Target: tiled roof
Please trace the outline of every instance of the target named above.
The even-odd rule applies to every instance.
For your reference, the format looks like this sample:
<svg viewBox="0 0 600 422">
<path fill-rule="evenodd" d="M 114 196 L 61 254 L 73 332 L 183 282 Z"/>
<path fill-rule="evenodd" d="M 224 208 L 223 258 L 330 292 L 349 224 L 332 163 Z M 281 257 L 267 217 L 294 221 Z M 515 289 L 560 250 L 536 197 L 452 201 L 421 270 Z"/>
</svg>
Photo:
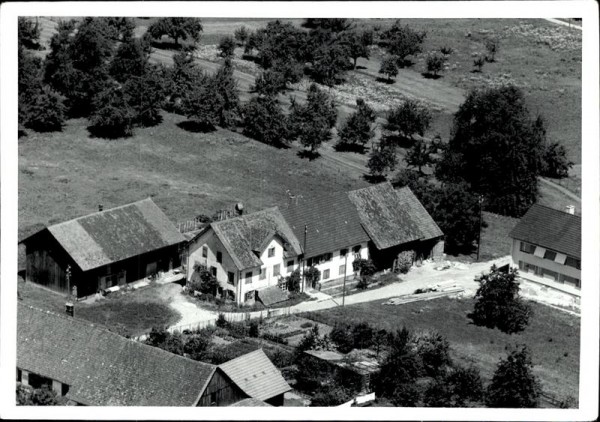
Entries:
<svg viewBox="0 0 600 422">
<path fill-rule="evenodd" d="M 282 215 L 291 227 L 303 246 L 305 226 L 307 227 L 305 257 L 307 258 L 360 244 L 369 241 L 369 237 L 363 228 L 355 207 L 349 199 L 347 191 L 317 195 L 313 197 L 301 198 L 297 201 L 280 207 Z"/>
<path fill-rule="evenodd" d="M 581 217 L 544 206 L 535 203 L 520 220 L 509 234 L 509 237 L 547 248 L 580 259 L 581 257 Z"/>
<path fill-rule="evenodd" d="M 378 249 L 383 249 L 417 240 L 425 240 L 440 236 L 442 232 L 408 187 L 396 191 L 389 182 L 387 182 L 365 188 L 349 192 L 348 196 L 358 211 L 363 226 Z"/>
<path fill-rule="evenodd" d="M 263 401 L 253 398 L 247 398 L 232 404 L 228 407 L 272 407 L 271 405 Z"/>
<path fill-rule="evenodd" d="M 195 361 L 128 339 L 79 319 L 60 315 L 19 304 L 18 309 L 17 367 L 60 381 L 70 386 L 67 398 L 86 405 L 111 406 L 191 406 L 195 404 L 216 370 L 215 366 Z"/>
<path fill-rule="evenodd" d="M 149 198 L 137 202 L 95 213 L 48 227 L 49 231 L 69 254 L 81 269 L 85 271 L 185 241 L 185 238 L 151 199 Z"/>
<path fill-rule="evenodd" d="M 284 301 L 288 299 L 288 294 L 282 290 L 277 286 L 271 286 L 263 289 L 258 290 L 258 296 L 260 301 L 267 307 L 280 302 Z"/>
<path fill-rule="evenodd" d="M 301 248 L 298 240 L 287 224 L 277 207 L 267 209 L 239 217 L 211 223 L 211 226 L 221 241 L 239 270 L 261 266 L 262 262 L 255 252 L 260 248 L 265 246 L 265 238 L 272 238 L 274 233 L 283 239 L 290 255 L 301 255 Z"/>
<path fill-rule="evenodd" d="M 291 390 L 291 388 L 282 376 L 280 372 L 273 364 L 265 354 L 263 350 L 260 349 L 229 361 L 219 366 L 233 382 L 239 386 L 246 394 L 252 398 L 264 401 Z"/>
</svg>

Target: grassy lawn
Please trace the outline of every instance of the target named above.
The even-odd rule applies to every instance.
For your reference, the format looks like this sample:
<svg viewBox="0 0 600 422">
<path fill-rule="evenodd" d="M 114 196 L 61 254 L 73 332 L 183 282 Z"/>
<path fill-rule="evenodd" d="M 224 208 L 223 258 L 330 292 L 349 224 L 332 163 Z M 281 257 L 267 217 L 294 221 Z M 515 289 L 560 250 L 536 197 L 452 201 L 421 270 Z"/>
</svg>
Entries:
<svg viewBox="0 0 600 422">
<path fill-rule="evenodd" d="M 530 349 L 535 367 L 534 371 L 541 381 L 544 390 L 561 397 L 567 395 L 578 396 L 580 323 L 579 318 L 530 301 L 534 314 L 529 325 L 523 333 L 508 335 L 499 331 L 473 325 L 466 315 L 473 309 L 473 299 L 458 299 L 441 298 L 425 302 L 418 302 L 395 306 L 382 306 L 383 301 L 371 302 L 349 306 L 345 308 L 335 308 L 309 314 L 311 319 L 333 326 L 336 322 L 349 321 L 365 321 L 375 326 L 389 330 L 395 330 L 405 326 L 414 332 L 429 330 L 435 330 L 443 334 L 450 342 L 454 358 L 464 364 L 474 364 L 480 369 L 484 378 L 489 381 L 499 359 L 506 356 L 505 346 L 525 343 Z"/>
<path fill-rule="evenodd" d="M 122 335 L 136 336 L 146 332 L 153 326 L 168 326 L 174 324 L 180 319 L 180 315 L 169 307 L 168 300 L 164 292 L 164 286 L 152 286 L 122 295 L 116 294 L 98 302 L 90 304 L 79 302 L 75 303 L 74 316 L 96 324 L 102 325 L 109 329 Z M 34 284 L 18 281 L 18 294 L 23 303 L 60 314 L 65 314 L 66 296 L 48 290 Z"/>
</svg>

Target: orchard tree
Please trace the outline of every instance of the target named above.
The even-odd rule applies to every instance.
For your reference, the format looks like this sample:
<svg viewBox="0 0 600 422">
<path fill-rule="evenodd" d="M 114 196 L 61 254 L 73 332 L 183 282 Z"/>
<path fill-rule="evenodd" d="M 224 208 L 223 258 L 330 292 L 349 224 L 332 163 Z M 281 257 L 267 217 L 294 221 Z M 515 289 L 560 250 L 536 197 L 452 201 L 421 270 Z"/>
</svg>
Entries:
<svg viewBox="0 0 600 422">
<path fill-rule="evenodd" d="M 148 127 L 156 125 L 162 121 L 162 117 L 160 111 L 166 100 L 166 89 L 167 71 L 163 66 L 148 64 L 143 74 L 138 77 L 130 77 L 123 86 L 127 96 L 127 100 L 135 113 L 134 122 L 141 126 Z"/>
<path fill-rule="evenodd" d="M 337 118 L 337 110 L 332 98 L 324 91 L 318 88 L 316 84 L 311 84 L 308 91 L 306 103 L 302 105 L 294 102 L 292 105 L 291 120 L 292 124 L 292 134 L 293 138 L 297 138 L 304 147 L 310 149 L 310 154 L 315 155 L 322 142 L 328 141 L 331 137 L 331 130 L 335 125 Z"/>
<path fill-rule="evenodd" d="M 492 378 L 492 380 L 486 391 L 485 400 L 487 406 L 495 408 L 534 408 L 538 406 L 538 401 L 541 391 L 541 386 L 537 378 L 533 373 L 533 366 L 528 348 L 523 345 L 510 352 L 507 357 L 499 362 Z"/>
<path fill-rule="evenodd" d="M 384 128 L 391 132 L 396 132 L 401 136 L 408 139 L 416 134 L 423 136 L 426 130 L 429 128 L 432 118 L 431 112 L 424 106 L 414 100 L 407 100 L 403 103 L 387 112 L 387 123 Z"/>
<path fill-rule="evenodd" d="M 374 110 L 361 98 L 356 99 L 357 110 L 350 115 L 338 132 L 339 136 L 339 141 L 337 145 L 338 149 L 347 150 L 357 150 L 364 151 L 364 147 L 374 135 L 373 127 L 376 117 Z"/>
<path fill-rule="evenodd" d="M 540 119 L 532 119 L 525 103 L 525 99 L 521 89 L 510 86 L 471 91 L 455 115 L 452 136 L 436 169 L 436 176 L 443 181 L 456 181 L 463 180 L 469 184 L 470 190 L 486 197 L 486 210 L 500 214 L 515 217 L 523 215 L 538 198 L 538 176 L 541 172 L 543 148 L 545 143 L 545 130 L 540 125 Z"/>
<path fill-rule="evenodd" d="M 269 22 L 264 28 L 258 29 L 249 39 L 245 49 L 250 51 L 256 49 L 258 53 L 257 58 L 260 65 L 265 69 L 272 67 L 275 61 L 290 62 L 302 62 L 300 53 L 304 47 L 307 37 L 306 33 L 288 22 L 283 23 L 278 20 Z"/>
<path fill-rule="evenodd" d="M 37 93 L 30 102 L 26 105 L 26 115 L 24 123 L 25 127 L 30 128 L 38 132 L 42 132 L 61 131 L 65 123 L 66 117 L 66 108 L 64 105 L 64 97 L 54 91 L 48 86 L 43 86 Z"/>
<path fill-rule="evenodd" d="M 394 171 L 397 163 L 396 150 L 395 144 L 384 138 L 379 142 L 381 143 L 371 151 L 367 165 L 370 177 L 375 181 L 385 179 L 386 175 L 389 171 Z"/>
<path fill-rule="evenodd" d="M 109 72 L 112 77 L 119 82 L 124 83 L 132 77 L 140 77 L 145 74 L 149 63 L 148 62 L 151 50 L 151 47 L 142 40 L 131 38 L 125 41 L 120 45 L 111 61 Z"/>
<path fill-rule="evenodd" d="M 200 69 L 195 65 L 193 55 L 188 52 L 178 52 L 173 57 L 174 64 L 169 73 L 168 90 L 170 94 L 168 100 L 168 110 L 183 115 L 187 115 L 186 105 L 189 104 L 192 95 L 198 87 L 204 83 L 205 78 Z"/>
<path fill-rule="evenodd" d="M 286 89 L 286 82 L 284 74 L 273 69 L 269 69 L 262 72 L 255 80 L 255 84 L 253 88 L 255 92 L 261 95 L 266 96 L 274 96 L 278 94 Z"/>
<path fill-rule="evenodd" d="M 397 76 L 399 70 L 397 64 L 398 59 L 393 56 L 388 56 L 382 60 L 379 72 L 379 74 L 382 74 L 388 77 L 388 82 L 392 83 L 393 78 Z"/>
<path fill-rule="evenodd" d="M 117 86 L 108 86 L 94 98 L 93 111 L 90 117 L 90 125 L 89 130 L 93 135 L 111 139 L 129 136 L 133 135 L 133 128 L 135 116 L 135 112 L 128 103 L 124 90 Z"/>
<path fill-rule="evenodd" d="M 519 297 L 519 283 L 515 280 L 519 272 L 513 267 L 506 272 L 500 271 L 494 264 L 489 273 L 481 275 L 477 280 L 480 285 L 476 293 L 473 313 L 469 315 L 475 324 L 491 328 L 497 328 L 506 333 L 516 333 L 524 330 L 527 325 L 532 314 L 532 308 Z"/>
<path fill-rule="evenodd" d="M 435 52 L 428 55 L 426 62 L 427 70 L 428 74 L 436 78 L 440 72 L 444 69 L 445 61 L 446 61 L 445 57 Z"/>
<path fill-rule="evenodd" d="M 220 56 L 226 58 L 231 58 L 234 56 L 234 52 L 236 45 L 234 38 L 230 36 L 225 36 L 219 41 L 218 48 Z"/>
<path fill-rule="evenodd" d="M 398 65 L 402 67 L 412 64 L 408 57 L 422 52 L 422 44 L 426 36 L 426 32 L 419 32 L 412 29 L 407 25 L 401 26 L 400 21 L 398 19 L 394 24 L 394 25 L 382 34 L 383 43 L 389 54 L 397 57 Z"/>
<path fill-rule="evenodd" d="M 245 46 L 250 34 L 249 30 L 244 26 L 242 26 L 235 30 L 234 35 L 235 40 L 242 46 Z"/>
<path fill-rule="evenodd" d="M 353 60 L 353 69 L 356 69 L 358 58 L 363 58 L 367 60 L 369 59 L 369 48 L 373 43 L 373 32 L 369 30 L 362 31 L 352 30 L 342 33 L 341 41 L 346 47 L 348 56 Z"/>
<path fill-rule="evenodd" d="M 283 112 L 277 99 L 273 96 L 259 96 L 251 98 L 243 107 L 242 110 L 244 129 L 243 133 L 247 136 L 269 145 L 278 146 L 284 146 L 288 140 L 288 119 Z"/>
<path fill-rule="evenodd" d="M 332 86 L 342 81 L 345 74 L 349 66 L 349 53 L 347 48 L 339 40 L 334 42 L 320 45 L 313 53 L 311 75 L 314 80 L 328 86 Z"/>
<path fill-rule="evenodd" d="M 173 39 L 177 47 L 179 47 L 179 39 L 192 40 L 194 44 L 199 42 L 201 33 L 203 29 L 200 19 L 196 18 L 174 17 L 163 17 L 165 18 L 160 18 L 148 28 L 148 32 L 154 39 L 159 40 L 165 35 L 166 35 Z"/>
<path fill-rule="evenodd" d="M 422 139 L 418 139 L 408 151 L 405 157 L 405 160 L 408 166 L 417 168 L 419 173 L 423 173 L 422 167 L 433 164 L 433 161 L 430 154 L 430 151 L 426 143 Z"/>
</svg>

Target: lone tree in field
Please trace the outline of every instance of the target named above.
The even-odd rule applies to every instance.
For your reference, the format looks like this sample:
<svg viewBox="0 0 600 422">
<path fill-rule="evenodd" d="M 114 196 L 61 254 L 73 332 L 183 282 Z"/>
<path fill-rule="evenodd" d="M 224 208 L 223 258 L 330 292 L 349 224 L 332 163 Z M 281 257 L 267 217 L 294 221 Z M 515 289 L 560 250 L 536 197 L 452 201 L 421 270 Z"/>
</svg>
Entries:
<svg viewBox="0 0 600 422">
<path fill-rule="evenodd" d="M 379 74 L 382 74 L 388 77 L 388 82 L 391 83 L 393 79 L 397 76 L 399 70 L 397 64 L 398 58 L 391 56 L 387 56 L 382 62 L 379 70 Z"/>
<path fill-rule="evenodd" d="M 481 275 L 478 280 L 480 286 L 476 293 L 474 309 L 470 316 L 475 324 L 485 326 L 489 328 L 497 328 L 504 332 L 511 334 L 524 330 L 528 323 L 532 312 L 531 308 L 527 303 L 523 302 L 519 296 L 519 285 L 515 280 L 518 273 L 516 269 L 512 268 L 505 272 L 501 271 L 494 265 L 489 273 Z"/>
<path fill-rule="evenodd" d="M 236 43 L 233 37 L 229 36 L 224 36 L 219 42 L 218 48 L 220 56 L 225 58 L 229 58 L 233 57 L 235 48 L 236 47 Z"/>
<path fill-rule="evenodd" d="M 358 150 L 362 152 L 366 144 L 374 135 L 373 127 L 376 117 L 374 111 L 361 97 L 356 100 L 357 110 L 352 113 L 339 130 L 339 141 L 336 148 L 343 150 Z"/>
<path fill-rule="evenodd" d="M 495 56 L 497 53 L 499 49 L 499 41 L 496 37 L 492 39 L 488 39 L 485 44 L 488 55 L 486 55 L 486 61 L 491 62 L 495 62 Z"/>
<path fill-rule="evenodd" d="M 292 103 L 291 122 L 291 132 L 293 138 L 297 138 L 304 147 L 310 150 L 309 154 L 315 156 L 322 142 L 328 141 L 331 137 L 331 130 L 335 125 L 337 118 L 337 109 L 331 97 L 324 91 L 318 88 L 316 84 L 311 84 L 308 91 L 306 104 Z"/>
<path fill-rule="evenodd" d="M 422 167 L 433 164 L 433 161 L 430 154 L 430 151 L 426 143 L 422 139 L 418 139 L 408 151 L 405 157 L 405 160 L 408 166 L 417 168 L 419 173 L 423 174 Z"/>
<path fill-rule="evenodd" d="M 436 175 L 440 180 L 450 182 L 464 181 L 468 183 L 472 192 L 482 195 L 486 198 L 486 210 L 508 216 L 521 217 L 538 198 L 538 176 L 541 171 L 543 147 L 546 143 L 545 130 L 541 126 L 540 119 L 533 119 L 525 103 L 525 99 L 521 89 L 511 86 L 471 91 L 455 115 L 452 135 L 436 168 Z"/>
<path fill-rule="evenodd" d="M 444 56 L 435 52 L 427 56 L 426 62 L 427 70 L 428 74 L 437 79 L 439 73 L 444 69 L 445 62 L 446 60 Z"/>
<path fill-rule="evenodd" d="M 491 382 L 487 389 L 485 401 L 488 407 L 499 408 L 534 408 L 538 406 L 538 401 L 541 391 L 541 387 L 537 379 L 533 373 L 533 367 L 529 351 L 526 346 L 521 346 L 515 350 L 511 351 L 506 359 L 500 361 L 494 374 Z"/>
<path fill-rule="evenodd" d="M 162 36 L 166 35 L 173 39 L 177 47 L 179 47 L 179 39 L 187 40 L 189 39 L 196 43 L 200 40 L 200 36 L 203 29 L 200 19 L 195 18 L 175 17 L 165 17 L 159 19 L 148 28 L 148 33 L 155 39 L 160 40 Z"/>
<path fill-rule="evenodd" d="M 426 32 L 419 32 L 412 29 L 407 25 L 401 26 L 400 21 L 396 21 L 393 26 L 382 34 L 382 41 L 389 54 L 397 57 L 397 64 L 402 67 L 409 66 L 413 63 L 409 60 L 409 56 L 413 56 L 421 52 L 422 52 L 422 44 L 426 36 Z"/>
<path fill-rule="evenodd" d="M 369 59 L 369 48 L 373 43 L 373 35 L 372 31 L 363 31 L 352 30 L 342 33 L 341 42 L 346 46 L 348 55 L 353 61 L 353 69 L 356 69 L 358 58 L 362 58 Z"/>
<path fill-rule="evenodd" d="M 429 127 L 432 117 L 431 113 L 427 108 L 416 101 L 412 100 L 407 100 L 402 104 L 388 111 L 387 116 L 387 123 L 384 128 L 391 132 L 396 132 L 402 137 L 409 139 L 416 134 L 423 136 L 425 132 Z"/>
</svg>

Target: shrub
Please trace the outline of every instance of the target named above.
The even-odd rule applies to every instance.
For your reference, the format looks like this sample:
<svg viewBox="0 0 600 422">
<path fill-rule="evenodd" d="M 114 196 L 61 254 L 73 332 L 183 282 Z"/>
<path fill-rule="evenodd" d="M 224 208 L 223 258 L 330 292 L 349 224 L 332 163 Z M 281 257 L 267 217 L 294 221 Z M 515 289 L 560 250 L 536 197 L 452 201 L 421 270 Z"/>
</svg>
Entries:
<svg viewBox="0 0 600 422">
<path fill-rule="evenodd" d="M 451 363 L 451 359 L 449 353 L 449 342 L 441 334 L 434 332 L 430 332 L 417 338 L 417 352 L 421 360 L 423 369 L 427 375 L 434 377 L 444 373 L 446 369 Z"/>
<path fill-rule="evenodd" d="M 313 326 L 313 323 L 308 321 L 303 323 L 299 326 L 302 328 L 308 328 Z"/>
<path fill-rule="evenodd" d="M 64 98 L 48 87 L 44 87 L 32 100 L 27 106 L 26 113 L 25 127 L 30 128 L 38 132 L 61 131 L 66 119 L 66 108 L 64 105 Z"/>
<path fill-rule="evenodd" d="M 360 322 L 352 327 L 352 333 L 354 348 L 359 349 L 365 349 L 371 347 L 373 343 L 373 339 L 375 332 L 373 328 L 368 323 L 364 322 Z"/>
<path fill-rule="evenodd" d="M 310 406 L 313 407 L 337 406 L 346 402 L 350 401 L 354 397 L 352 393 L 347 389 L 342 386 L 338 386 L 326 385 L 328 386 L 323 386 L 318 389 L 312 398 Z"/>
<path fill-rule="evenodd" d="M 267 340 L 286 345 L 288 344 L 288 341 L 282 335 L 278 334 L 274 334 L 267 332 L 266 332 L 262 334 L 262 337 Z"/>
<path fill-rule="evenodd" d="M 557 142 L 553 142 L 544 146 L 542 159 L 543 161 L 541 174 L 544 176 L 554 178 L 563 178 L 568 177 L 570 168 L 575 164 L 567 158 L 567 152 L 565 147 L 561 144 Z"/>
<path fill-rule="evenodd" d="M 454 51 L 451 47 L 447 46 L 445 46 L 440 48 L 440 52 L 444 55 L 447 56 L 451 55 Z"/>
<path fill-rule="evenodd" d="M 229 36 L 226 36 L 221 39 L 219 43 L 218 48 L 220 52 L 220 56 L 225 58 L 232 57 L 234 54 L 236 43 L 233 37 Z"/>
<path fill-rule="evenodd" d="M 225 315 L 223 313 L 219 313 L 218 317 L 215 324 L 217 328 L 228 328 L 229 326 L 229 322 L 225 319 Z"/>
<path fill-rule="evenodd" d="M 426 62 L 427 72 L 435 77 L 439 75 L 437 74 L 442 71 L 444 67 L 445 62 L 445 58 L 444 56 L 434 52 L 428 56 Z"/>
<path fill-rule="evenodd" d="M 310 286 L 314 288 L 321 277 L 321 273 L 316 267 L 312 266 L 311 267 L 307 269 L 304 273 L 306 282 L 308 286 Z"/>
<path fill-rule="evenodd" d="M 354 338 L 348 325 L 336 325 L 330 333 L 330 337 L 332 341 L 336 346 L 339 352 L 343 353 L 347 353 L 351 351 L 354 347 Z"/>
<path fill-rule="evenodd" d="M 485 63 L 485 59 L 482 57 L 478 57 L 473 61 L 473 65 L 475 68 L 474 72 L 475 71 L 478 72 L 482 72 L 482 69 Z"/>
<path fill-rule="evenodd" d="M 191 335 L 187 337 L 183 348 L 183 352 L 188 355 L 191 359 L 196 360 L 202 360 L 209 347 L 211 343 L 211 336 L 206 336 L 197 334 L 195 335 Z"/>
<path fill-rule="evenodd" d="M 408 273 L 413 264 L 415 253 L 414 251 L 404 251 L 398 254 L 394 271 L 399 273 L 404 274 Z"/>
<path fill-rule="evenodd" d="M 301 277 L 300 270 L 296 268 L 290 275 L 286 277 L 285 282 L 287 286 L 288 291 L 293 292 L 299 292 L 301 284 Z"/>
<path fill-rule="evenodd" d="M 38 406 L 52 406 L 58 404 L 56 394 L 52 389 L 45 385 L 40 388 L 35 388 L 18 382 L 16 387 L 17 405 Z"/>
<path fill-rule="evenodd" d="M 259 336 L 259 329 L 258 322 L 256 321 L 251 321 L 249 328 L 249 332 L 248 333 L 250 337 L 254 337 L 255 338 Z"/>
<path fill-rule="evenodd" d="M 202 265 L 194 265 L 194 272 L 192 275 L 191 280 L 189 284 L 189 288 L 192 293 L 196 292 L 200 292 L 206 294 L 214 295 L 217 291 L 219 284 L 214 275 L 210 272 L 206 266 Z"/>
<path fill-rule="evenodd" d="M 265 352 L 273 364 L 279 369 L 288 367 L 293 364 L 293 356 L 291 353 L 281 350 L 278 348 L 274 351 L 266 349 L 265 348 Z"/>
</svg>

